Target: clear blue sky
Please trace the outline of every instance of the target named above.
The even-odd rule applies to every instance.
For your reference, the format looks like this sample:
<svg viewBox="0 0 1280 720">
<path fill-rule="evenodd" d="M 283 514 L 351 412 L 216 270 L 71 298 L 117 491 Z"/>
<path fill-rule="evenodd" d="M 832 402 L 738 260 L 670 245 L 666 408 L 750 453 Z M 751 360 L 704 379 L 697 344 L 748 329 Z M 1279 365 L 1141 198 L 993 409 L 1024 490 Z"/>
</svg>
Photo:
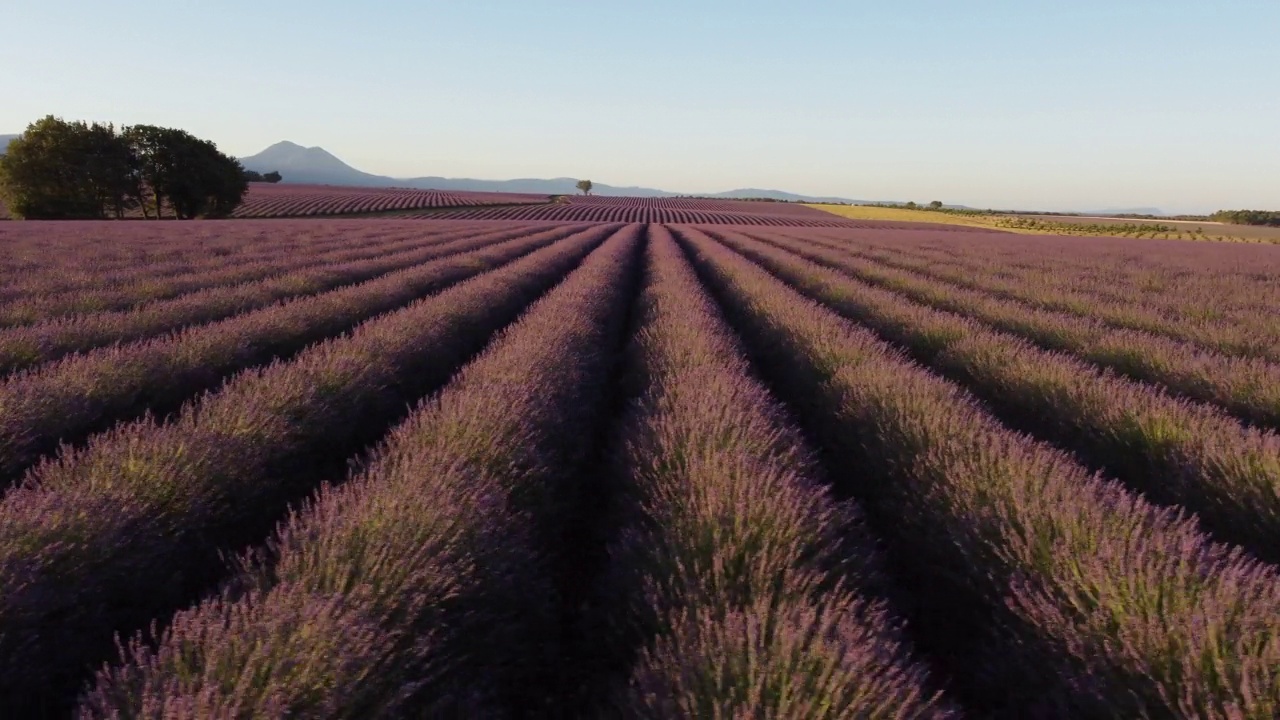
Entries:
<svg viewBox="0 0 1280 720">
<path fill-rule="evenodd" d="M 363 170 L 399 176 L 436 175 L 493 178 L 569 176 L 688 192 L 760 187 L 863 199 L 940 200 L 979 206 L 1093 209 L 1150 205 L 1178 212 L 1231 207 L 1280 208 L 1280 6 L 1278 0 L 904 0 L 899 2 L 585 1 L 352 2 L 276 0 L 172 0 L 161 2 L 78 0 L 0 1 L 0 132 L 18 132 L 39 116 L 178 126 L 215 141 L 225 151 L 243 157 L 281 139 L 323 147 Z"/>
</svg>

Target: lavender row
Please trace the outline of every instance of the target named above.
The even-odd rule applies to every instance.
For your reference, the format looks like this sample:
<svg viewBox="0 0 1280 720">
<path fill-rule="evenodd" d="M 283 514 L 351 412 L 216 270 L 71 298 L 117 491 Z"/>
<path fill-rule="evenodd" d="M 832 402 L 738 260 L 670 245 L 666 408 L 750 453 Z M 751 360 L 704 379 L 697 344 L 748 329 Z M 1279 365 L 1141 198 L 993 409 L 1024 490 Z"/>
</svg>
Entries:
<svg viewBox="0 0 1280 720">
<path fill-rule="evenodd" d="M 1160 242 L 1140 247 L 1122 239 L 1030 237 L 999 234 L 969 237 L 965 243 L 936 242 L 883 242 L 886 238 L 851 239 L 856 247 L 873 247 L 905 260 L 928 261 L 940 269 L 983 278 L 987 282 L 1015 281 L 1020 284 L 1070 293 L 1102 302 L 1136 303 L 1159 311 L 1168 317 L 1192 312 L 1197 304 L 1225 317 L 1245 319 L 1280 300 L 1280 291 L 1268 277 L 1280 268 L 1280 255 L 1274 247 L 1210 247 L 1182 242 Z"/>
<path fill-rule="evenodd" d="M 1266 560 L 1280 563 L 1280 436 L 1245 426 L 1214 408 L 1171 397 L 1150 386 L 1129 381 L 1062 354 L 1042 350 L 1015 336 L 998 332 L 967 318 L 926 307 L 764 244 L 725 235 L 724 241 L 815 299 L 868 326 L 887 339 L 904 346 L 917 359 L 965 385 L 1013 423 L 1071 449 L 1093 466 L 1101 467 L 1160 503 L 1182 506 L 1196 513 L 1206 528 L 1225 541 L 1237 543 Z"/>
<path fill-rule="evenodd" d="M 381 444 L 364 469 L 339 488 L 328 487 L 287 521 L 271 543 L 270 562 L 254 561 L 225 595 L 179 614 L 155 647 L 135 638 L 121 664 L 104 670 L 78 713 L 85 718 L 147 715 L 169 717 L 401 717 L 411 709 L 416 716 L 491 716 L 515 698 L 538 694 L 537 681 L 556 661 L 555 595 L 547 553 L 535 526 L 557 515 L 565 478 L 580 464 L 612 362 L 606 348 L 619 342 L 640 234 L 635 225 L 613 236 L 564 282 L 539 301 L 436 396 L 426 401 Z M 334 635 L 350 639 L 336 646 Z"/>
<path fill-rule="evenodd" d="M 461 192 L 399 188 L 382 188 L 338 187 L 323 185 L 300 185 L 291 183 L 278 185 L 252 184 L 244 201 L 232 214 L 237 218 L 288 217 L 372 213 L 402 210 L 498 204 L 545 203 L 550 199 L 547 195 L 503 193 Z"/>
<path fill-rule="evenodd" d="M 1053 267 L 1041 272 L 1029 271 L 1024 267 L 1050 259 L 1056 263 L 1065 260 L 1032 245 L 1011 256 L 939 263 L 940 251 L 921 252 L 897 245 L 870 253 L 862 241 L 836 237 L 839 245 L 891 266 L 924 273 L 971 289 L 1026 303 L 1043 310 L 1081 315 L 1117 328 L 1156 334 L 1202 346 L 1212 351 L 1280 362 L 1280 334 L 1267 319 L 1273 306 L 1260 298 L 1268 286 L 1248 272 L 1216 272 L 1180 267 L 1150 270 L 1146 276 L 1122 268 L 1146 259 L 1147 255 L 1134 255 L 1090 257 L 1089 252 L 1075 251 L 1090 258 L 1092 264 L 1072 271 Z M 1256 273 L 1267 278 L 1265 258 L 1248 258 L 1261 264 Z M 1238 305 L 1223 298 L 1232 293 L 1247 293 Z M 971 249 L 966 245 L 964 252 L 979 252 L 983 246 Z M 1179 278 L 1192 278 L 1184 288 Z M 922 257 L 912 261 L 908 253 Z"/>
<path fill-rule="evenodd" d="M 913 625 L 933 640 L 985 717 L 1138 717 L 1268 718 L 1280 711 L 1280 648 L 1273 624 L 1280 610 L 1280 577 L 1235 550 L 1209 542 L 1190 521 L 1150 505 L 1113 483 L 1089 474 L 1069 456 L 1004 428 L 965 392 L 914 365 L 872 334 L 799 294 L 760 268 L 693 230 L 681 231 L 699 267 L 777 388 L 802 414 L 886 541 L 894 573 L 916 590 Z"/>
<path fill-rule="evenodd" d="M 720 201 L 737 209 L 702 211 L 649 203 L 609 202 L 617 198 L 608 198 L 607 202 L 561 202 L 536 205 L 522 205 L 464 208 L 409 215 L 405 217 L 486 220 L 581 222 L 691 223 L 766 226 L 821 227 L 858 227 L 856 223 L 810 208 L 790 206 L 787 212 L 771 212 L 761 206 L 765 203 Z"/>
<path fill-rule="evenodd" d="M 1273 428 L 1280 427 L 1280 366 L 1263 359 L 1235 357 L 1208 351 L 1199 346 L 1140 331 L 1115 329 L 1095 319 L 1039 309 L 1017 301 L 1003 300 L 978 291 L 968 290 L 827 249 L 818 244 L 769 235 L 751 234 L 755 237 L 872 285 L 896 292 L 924 305 L 970 317 L 996 329 L 1022 336 L 1047 349 L 1065 352 L 1138 380 L 1160 384 L 1175 394 L 1197 401 L 1212 403 L 1245 420 Z"/>
<path fill-rule="evenodd" d="M 378 279 L 287 302 L 162 337 L 71 356 L 0 381 L 0 459 L 0 484 L 14 480 L 43 455 L 54 451 L 60 443 L 80 441 L 86 435 L 148 411 L 163 416 L 199 392 L 213 388 L 232 373 L 296 353 L 312 343 L 346 331 L 358 323 L 566 237 L 571 228 L 546 231 L 391 273 Z M 598 235 L 608 228 L 590 230 Z"/>
<path fill-rule="evenodd" d="M 341 471 L 342 463 L 407 413 L 406 403 L 437 388 L 493 334 L 573 268 L 608 233 L 594 232 L 574 236 L 484 275 L 366 323 L 350 335 L 317 344 L 292 361 L 243 373 L 218 391 L 186 406 L 173 422 L 161 425 L 147 420 L 119 427 L 36 471 L 0 503 L 0 707 L 31 708 L 65 702 L 93 663 L 107 659 L 115 632 L 132 633 L 163 613 L 181 607 L 209 588 L 222 573 L 217 553 L 261 541 L 292 499 L 312 489 L 316 481 Z"/>
<path fill-rule="evenodd" d="M 0 315 L 0 327 L 21 326 L 95 313 L 136 309 L 151 303 L 180 297 L 192 293 L 276 277 L 282 274 L 319 267 L 332 263 L 374 258 L 401 248 L 464 236 L 460 234 L 426 236 L 407 234 L 369 242 L 347 242 L 326 251 L 310 248 L 303 252 L 282 249 L 278 254 L 258 258 L 248 262 L 226 261 L 204 270 L 162 279 L 136 278 L 124 284 L 97 289 L 43 292 L 38 290 L 7 303 Z"/>
<path fill-rule="evenodd" d="M 348 229 L 332 223 L 317 223 L 310 227 L 273 227 L 260 223 L 237 224 L 235 228 L 213 222 L 199 230 L 180 230 L 165 224 L 137 223 L 69 223 L 31 228 L 9 225 L 0 230 L 0 240 L 9 252 L 0 261 L 0 300 L 38 292 L 55 292 L 123 285 L 142 278 L 163 278 L 198 272 L 233 262 L 249 262 L 285 251 L 299 252 L 330 249 L 351 240 Z M 384 229 L 368 239 L 375 240 L 388 234 Z M 402 226 L 397 229 L 401 235 L 407 230 Z"/>
<path fill-rule="evenodd" d="M 651 230 L 647 282 L 640 304 L 638 333 L 632 348 L 632 373 L 640 395 L 624 413 L 617 473 L 623 490 L 618 534 L 610 553 L 612 571 L 600 613 L 629 680 L 601 716 L 618 717 L 922 718 L 951 716 L 948 706 L 930 691 L 926 670 L 913 661 L 882 605 L 864 593 L 876 571 L 872 544 L 856 532 L 860 519 L 855 508 L 837 505 L 816 478 L 808 449 L 763 387 L 752 377 L 736 340 L 665 228 Z"/>
<path fill-rule="evenodd" d="M 134 341 L 194 325 L 212 322 L 267 306 L 282 300 L 321 293 L 341 286 L 370 280 L 384 274 L 455 253 L 468 251 L 528 234 L 524 227 L 483 233 L 443 235 L 429 240 L 422 238 L 376 248 L 365 256 L 343 262 L 337 258 L 315 257 L 316 266 L 239 285 L 219 286 L 144 305 L 132 310 L 97 313 L 57 319 L 33 325 L 0 329 L 0 375 L 52 360 L 74 352 L 81 352 L 113 343 Z"/>
</svg>

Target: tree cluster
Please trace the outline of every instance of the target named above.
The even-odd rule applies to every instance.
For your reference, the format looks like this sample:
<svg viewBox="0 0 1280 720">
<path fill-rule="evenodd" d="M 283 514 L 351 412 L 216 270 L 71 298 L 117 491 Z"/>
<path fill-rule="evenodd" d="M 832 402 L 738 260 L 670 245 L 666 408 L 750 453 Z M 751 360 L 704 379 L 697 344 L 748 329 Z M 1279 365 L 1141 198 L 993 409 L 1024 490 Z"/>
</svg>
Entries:
<svg viewBox="0 0 1280 720">
<path fill-rule="evenodd" d="M 66 121 L 51 115 L 31 124 L 21 136 L 11 142 L 6 155 L 0 158 L 0 193 L 13 217 L 29 219 L 81 219 L 120 218 L 137 209 L 147 218 L 162 218 L 167 209 L 178 219 L 228 216 L 242 201 L 248 187 L 243 168 L 237 160 L 218 151 L 217 146 L 181 130 L 145 125 L 116 128 L 112 125 Z"/>
<path fill-rule="evenodd" d="M 275 184 L 282 181 L 282 176 L 278 171 L 274 171 L 266 173 L 261 173 L 251 170 L 244 170 L 244 177 L 247 182 L 262 182 Z"/>
<path fill-rule="evenodd" d="M 1230 224 L 1253 225 L 1280 227 L 1280 211 L 1242 210 L 1224 210 L 1213 213 L 1210 217 L 1211 220 Z"/>
</svg>

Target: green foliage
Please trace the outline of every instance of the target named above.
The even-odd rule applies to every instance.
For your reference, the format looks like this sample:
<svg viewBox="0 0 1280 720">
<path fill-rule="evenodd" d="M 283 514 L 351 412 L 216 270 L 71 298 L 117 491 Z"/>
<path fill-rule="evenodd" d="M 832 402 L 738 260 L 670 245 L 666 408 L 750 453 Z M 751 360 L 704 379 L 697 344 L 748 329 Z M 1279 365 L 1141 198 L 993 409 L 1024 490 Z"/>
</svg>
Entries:
<svg viewBox="0 0 1280 720">
<path fill-rule="evenodd" d="M 7 155 L 0 161 L 0 192 L 14 217 L 37 219 L 89 219 L 105 217 L 110 212 L 120 215 L 129 207 L 129 178 L 134 168 L 127 148 L 110 125 L 74 123 L 48 116 L 28 126 L 27 130 L 10 144 Z"/>
<path fill-rule="evenodd" d="M 250 170 L 244 170 L 244 177 L 247 182 L 255 182 L 278 183 L 282 181 L 282 175 L 277 171 L 273 171 L 265 174 Z"/>
<path fill-rule="evenodd" d="M 238 161 L 219 152 L 213 143 L 195 137 L 184 131 L 145 125 L 116 130 L 115 126 L 66 121 L 50 116 L 33 123 L 10 146 L 7 155 L 0 160 L 0 194 L 14 216 L 26 219 L 93 219 L 124 216 L 129 211 L 140 207 L 146 217 L 160 217 L 167 204 L 178 218 L 229 215 L 241 201 L 248 186 Z"/>
<path fill-rule="evenodd" d="M 579 180 L 576 184 L 576 188 L 581 191 L 585 195 L 590 195 L 593 188 L 593 184 L 591 180 Z"/>
<path fill-rule="evenodd" d="M 125 134 L 140 161 L 143 180 L 152 193 L 152 206 L 160 216 L 167 202 L 179 219 L 189 219 L 205 214 L 224 215 L 237 205 L 248 188 L 239 162 L 220 153 L 212 142 L 199 139 L 182 130 L 143 125 L 128 128 Z"/>
<path fill-rule="evenodd" d="M 939 210 L 943 208 L 943 202 L 936 200 L 929 203 L 929 209 L 935 210 Z"/>
<path fill-rule="evenodd" d="M 1154 238 L 1159 235 L 1167 239 L 1171 234 L 1180 236 L 1179 228 L 1159 223 L 1067 223 L 1035 218 L 1003 217 L 996 220 L 995 227 L 1026 230 L 1051 234 L 1094 236 L 1117 236 L 1141 238 L 1147 236 Z"/>
<path fill-rule="evenodd" d="M 1210 217 L 1211 220 L 1231 224 L 1254 225 L 1280 227 L 1280 211 L 1242 210 L 1224 210 L 1213 213 Z"/>
</svg>

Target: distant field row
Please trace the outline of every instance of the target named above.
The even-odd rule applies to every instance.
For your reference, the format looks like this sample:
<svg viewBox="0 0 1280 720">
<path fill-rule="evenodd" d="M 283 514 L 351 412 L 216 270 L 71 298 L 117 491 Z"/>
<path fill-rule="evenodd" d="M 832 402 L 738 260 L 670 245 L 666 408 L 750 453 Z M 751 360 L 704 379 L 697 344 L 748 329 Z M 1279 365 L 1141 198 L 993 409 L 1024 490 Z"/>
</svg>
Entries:
<svg viewBox="0 0 1280 720">
<path fill-rule="evenodd" d="M 880 223 L 909 223 L 937 229 L 960 228 L 1038 235 L 1087 235 L 1251 243 L 1280 243 L 1280 228 L 1202 222 L 1046 215 L 962 214 L 902 208 L 728 200 L 686 197 L 658 198 L 565 195 L 556 197 L 527 194 L 251 183 L 248 195 L 234 213 L 234 218 L 353 217 L 523 221 L 717 224 L 771 227 L 875 227 Z M 8 216 L 0 204 L 0 220 Z"/>
<path fill-rule="evenodd" d="M 437 208 L 516 204 L 535 204 L 548 202 L 547 196 L 509 193 L 462 192 L 396 188 L 366 188 L 307 185 L 252 183 L 244 202 L 233 214 L 238 218 L 296 217 L 336 215 L 354 215 Z"/>
</svg>

